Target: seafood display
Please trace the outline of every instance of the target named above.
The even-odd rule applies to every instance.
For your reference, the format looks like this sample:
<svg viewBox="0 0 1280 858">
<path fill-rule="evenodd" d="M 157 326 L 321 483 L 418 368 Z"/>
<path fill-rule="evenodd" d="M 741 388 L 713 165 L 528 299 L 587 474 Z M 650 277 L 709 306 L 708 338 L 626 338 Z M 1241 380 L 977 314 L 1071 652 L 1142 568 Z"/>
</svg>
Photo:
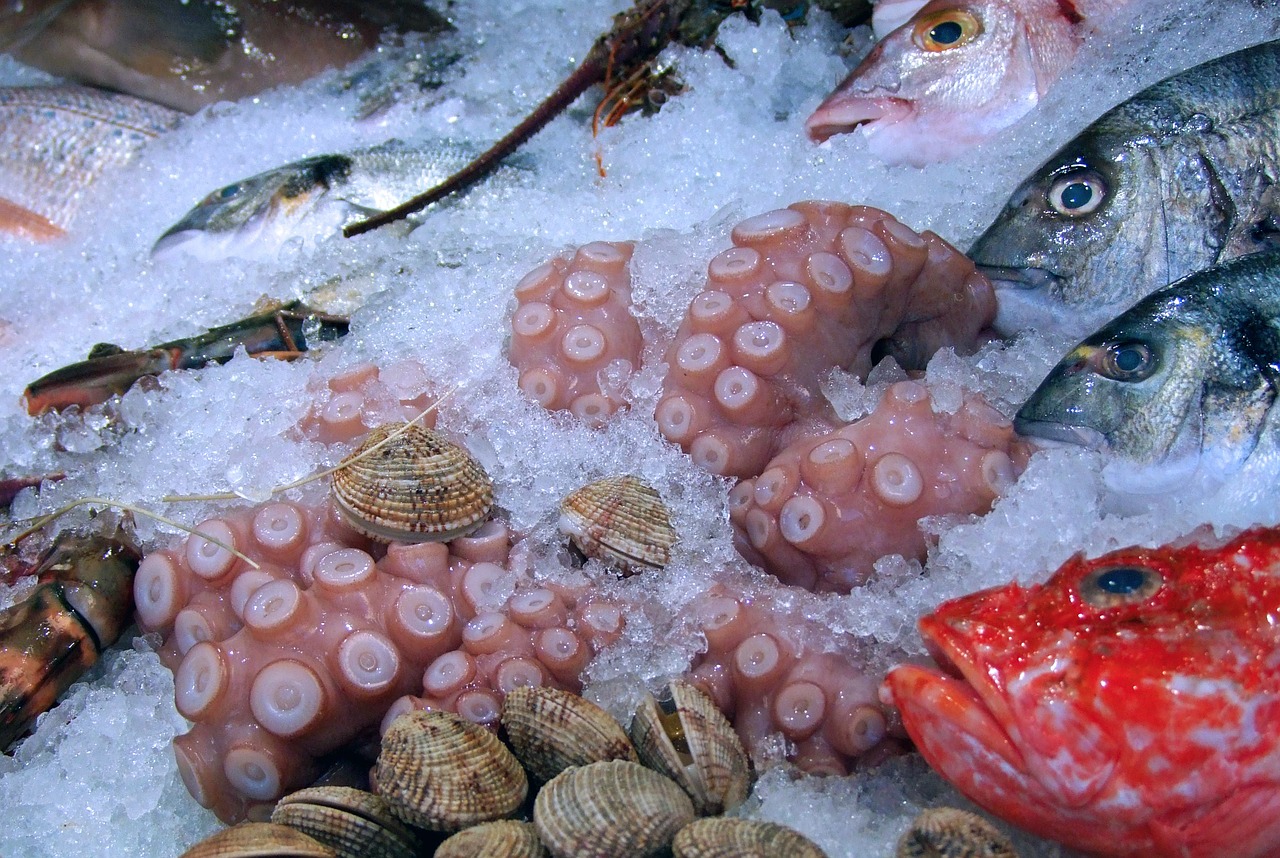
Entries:
<svg viewBox="0 0 1280 858">
<path fill-rule="evenodd" d="M 1268 42 L 1188 70 L 1155 85 L 1108 112 L 1052 156 L 1016 189 L 997 219 L 970 249 L 970 255 L 1000 290 L 997 326 L 1005 334 L 1032 327 L 1081 336 L 1109 320 L 1142 296 L 1188 274 L 1232 257 L 1276 246 L 1275 184 L 1280 156 L 1280 42 Z"/>
<path fill-rule="evenodd" d="M 941 669 L 905 665 L 889 673 L 887 686 L 920 753 L 971 799 L 1017 825 L 1097 855 L 1266 856 L 1280 848 L 1280 820 L 1271 810 L 1280 799 L 1276 770 L 1276 638 L 1270 617 L 1279 608 L 1276 569 L 1280 559 L 1280 532 L 1256 528 L 1228 539 L 1203 538 L 1155 549 L 1127 548 L 1090 560 L 1072 558 L 1045 585 L 999 587 L 944 604 L 920 621 L 920 631 Z"/>
</svg>

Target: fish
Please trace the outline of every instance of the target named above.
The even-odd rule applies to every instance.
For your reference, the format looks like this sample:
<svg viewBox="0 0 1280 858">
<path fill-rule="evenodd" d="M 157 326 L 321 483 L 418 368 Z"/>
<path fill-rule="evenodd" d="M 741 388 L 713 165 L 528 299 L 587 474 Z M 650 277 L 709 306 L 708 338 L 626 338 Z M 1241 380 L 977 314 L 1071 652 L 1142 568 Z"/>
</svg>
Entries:
<svg viewBox="0 0 1280 858">
<path fill-rule="evenodd" d="M 1101 116 L 1040 166 L 1014 191 L 995 220 L 973 244 L 968 254 L 998 287 L 997 331 L 1007 336 L 1032 327 L 1076 340 L 1115 316 L 1143 296 L 1186 275 L 1231 258 L 1280 246 L 1280 222 L 1275 183 L 1280 167 L 1280 41 L 1254 46 L 1197 66 L 1159 82 Z"/>
<path fill-rule="evenodd" d="M 471 161 L 479 150 L 473 144 L 444 140 L 415 144 L 395 140 L 347 153 L 315 155 L 254 175 L 212 191 L 154 243 L 152 257 L 165 258 L 181 254 L 208 261 L 226 258 L 273 259 L 286 242 L 298 238 L 313 241 L 339 236 L 343 227 L 387 210 L 422 187 L 434 185 Z"/>
<path fill-rule="evenodd" d="M 1013 426 L 1021 436 L 1100 449 L 1112 459 L 1103 472 L 1110 488 L 1132 495 L 1211 493 L 1230 481 L 1237 497 L 1250 488 L 1258 501 L 1274 494 L 1273 480 L 1240 482 L 1243 467 L 1280 465 L 1280 409 L 1275 408 L 1280 379 L 1280 250 L 1243 256 L 1189 276 L 1151 294 L 1083 340 L 1054 367 L 1017 412 Z"/>
<path fill-rule="evenodd" d="M 903 664 L 889 671 L 881 692 L 897 706 L 908 734 L 929 765 L 973 801 L 1015 826 L 1094 855 L 1261 858 L 1280 854 L 1280 607 L 1280 528 L 1256 528 L 1221 538 L 1202 531 L 1160 548 L 1124 548 L 1094 559 L 1072 557 L 1042 585 L 1012 583 L 945 602 L 917 623 L 935 665 Z"/>
<path fill-rule="evenodd" d="M 188 113 L 217 102 L 237 100 L 277 85 L 300 83 L 328 69 L 347 66 L 375 47 L 386 32 L 440 33 L 452 28 L 447 19 L 416 0 L 23 0 L 0 9 L 0 49 L 29 65 L 82 84 L 111 89 Z"/>
<path fill-rule="evenodd" d="M 930 0 L 902 25 L 884 37 L 806 120 L 806 131 L 819 144 L 835 135 L 861 129 L 869 151 L 887 163 L 921 166 L 954 158 L 972 146 L 993 137 L 1029 112 L 1072 61 L 1096 21 L 1123 5 L 1124 0 Z"/>
<path fill-rule="evenodd" d="M 183 114 L 136 98 L 74 85 L 0 87 L 0 150 L 6 154 L 0 162 L 0 233 L 46 242 L 67 235 L 88 195 L 88 189 L 103 175 L 131 161 L 143 146 L 175 127 Z"/>
</svg>

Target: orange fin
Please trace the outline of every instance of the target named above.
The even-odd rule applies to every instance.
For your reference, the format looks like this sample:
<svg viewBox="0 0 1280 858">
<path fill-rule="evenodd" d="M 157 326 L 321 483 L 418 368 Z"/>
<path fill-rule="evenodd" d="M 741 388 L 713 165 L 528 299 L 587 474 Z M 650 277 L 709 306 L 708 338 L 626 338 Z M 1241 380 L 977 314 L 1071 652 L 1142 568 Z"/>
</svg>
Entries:
<svg viewBox="0 0 1280 858">
<path fill-rule="evenodd" d="M 67 233 L 43 216 L 0 196 L 0 232 L 19 236 L 37 241 L 49 241 L 64 237 Z"/>
</svg>

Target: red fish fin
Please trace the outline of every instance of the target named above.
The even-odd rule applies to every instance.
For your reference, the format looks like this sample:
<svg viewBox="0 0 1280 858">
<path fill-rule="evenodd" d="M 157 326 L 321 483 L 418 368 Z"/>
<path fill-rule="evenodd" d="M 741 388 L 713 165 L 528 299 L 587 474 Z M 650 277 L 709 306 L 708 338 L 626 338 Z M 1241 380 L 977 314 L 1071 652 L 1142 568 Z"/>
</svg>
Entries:
<svg viewBox="0 0 1280 858">
<path fill-rule="evenodd" d="M 1227 855 L 1253 858 L 1280 855 L 1280 784 L 1271 782 L 1240 787 L 1229 794 L 1225 799 L 1189 820 L 1183 815 L 1167 815 L 1165 820 L 1151 823 L 1152 834 L 1161 854 L 1214 858 Z"/>
<path fill-rule="evenodd" d="M 22 237 L 37 241 L 51 241 L 65 236 L 65 231 L 37 213 L 0 196 L 0 232 Z"/>
</svg>

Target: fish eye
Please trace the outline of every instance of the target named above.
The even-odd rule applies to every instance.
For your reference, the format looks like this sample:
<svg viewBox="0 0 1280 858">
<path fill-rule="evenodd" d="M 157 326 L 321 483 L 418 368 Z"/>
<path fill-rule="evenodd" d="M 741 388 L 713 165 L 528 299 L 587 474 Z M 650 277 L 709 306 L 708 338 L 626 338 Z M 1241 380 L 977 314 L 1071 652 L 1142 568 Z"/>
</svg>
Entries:
<svg viewBox="0 0 1280 858">
<path fill-rule="evenodd" d="M 1101 176 L 1090 169 L 1080 172 L 1074 172 L 1060 177 L 1051 185 L 1047 195 L 1048 204 L 1058 213 L 1068 217 L 1079 217 L 1089 214 L 1098 209 L 1107 196 L 1107 187 Z"/>
<path fill-rule="evenodd" d="M 241 184 L 235 183 L 221 188 L 212 192 L 202 201 L 201 205 L 210 205 L 225 202 L 234 198 L 240 194 L 242 189 Z"/>
<path fill-rule="evenodd" d="M 1163 577 L 1159 571 L 1148 567 L 1132 565 L 1103 566 L 1090 572 L 1082 578 L 1079 585 L 1080 595 L 1086 603 L 1099 608 L 1109 608 L 1144 601 L 1159 591 L 1163 583 Z"/>
<path fill-rule="evenodd" d="M 1109 344 L 1094 354 L 1094 368 L 1097 373 L 1112 380 L 1128 382 L 1142 381 L 1151 376 L 1159 365 L 1153 350 L 1147 343 L 1134 340 L 1127 340 Z"/>
<path fill-rule="evenodd" d="M 923 16 L 915 22 L 913 30 L 913 40 L 921 49 L 931 52 L 941 52 L 967 44 L 983 32 L 982 24 L 976 16 L 964 9 L 949 9 Z"/>
</svg>

